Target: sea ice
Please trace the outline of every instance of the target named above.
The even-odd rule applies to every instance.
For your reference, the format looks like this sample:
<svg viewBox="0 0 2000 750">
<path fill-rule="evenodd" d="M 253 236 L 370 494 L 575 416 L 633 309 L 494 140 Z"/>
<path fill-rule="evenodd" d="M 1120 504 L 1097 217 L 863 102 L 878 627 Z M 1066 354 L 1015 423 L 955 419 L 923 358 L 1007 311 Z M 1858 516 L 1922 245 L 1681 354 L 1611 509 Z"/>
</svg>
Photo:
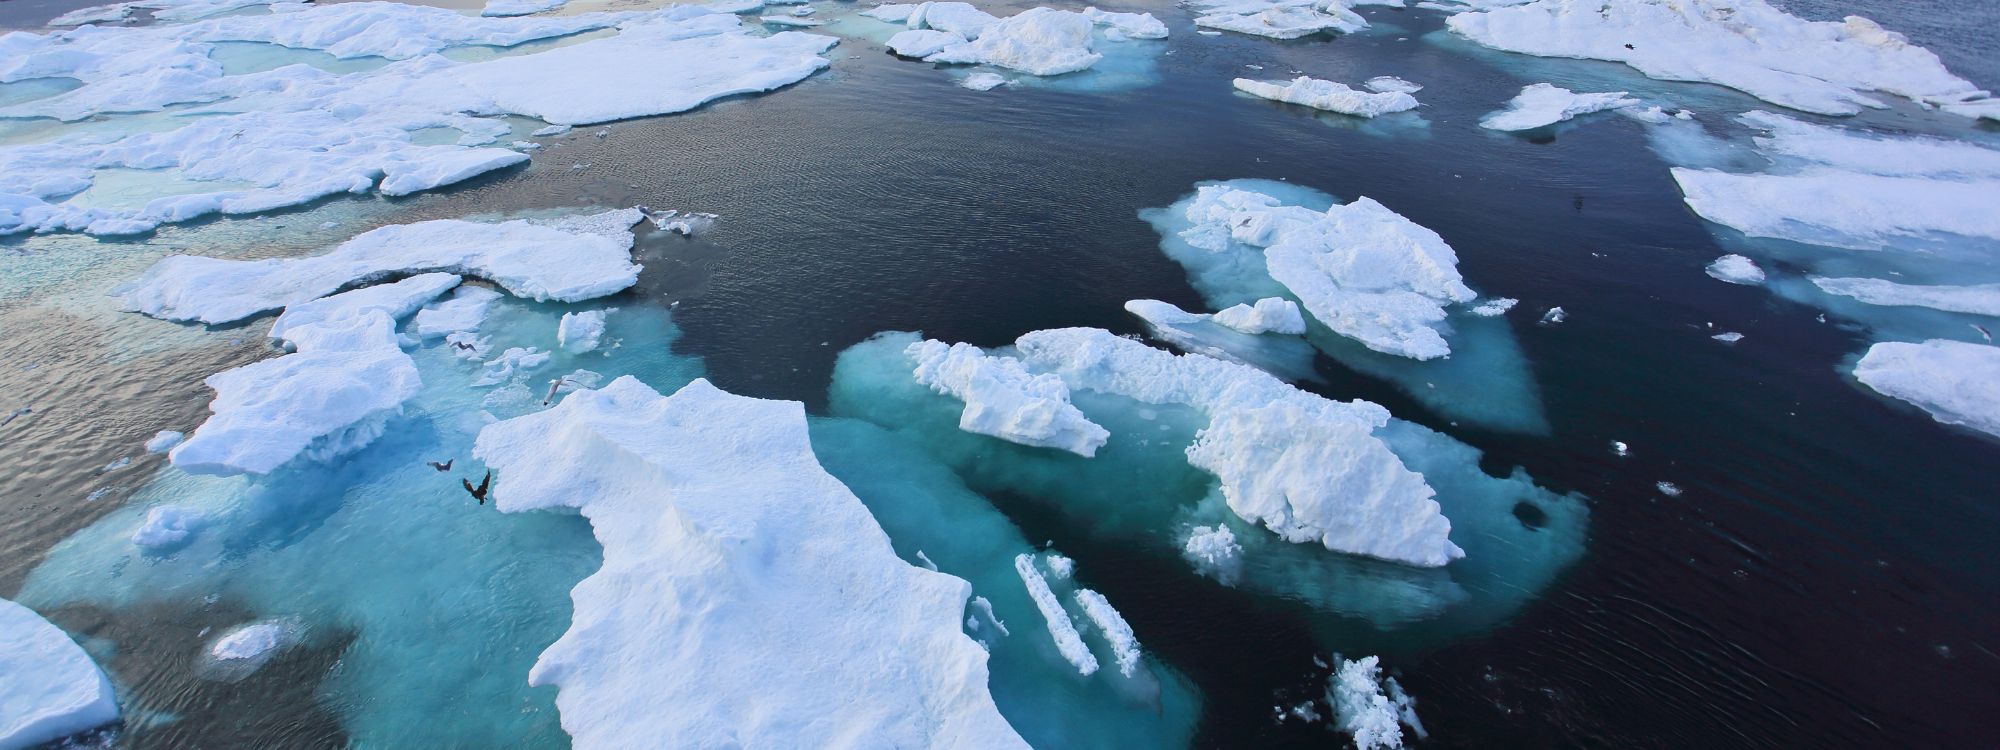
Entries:
<svg viewBox="0 0 2000 750">
<path fill-rule="evenodd" d="M 1548 309 L 1540 319 L 1540 323 L 1544 325 L 1555 325 L 1560 324 L 1566 321 L 1568 316 L 1567 313 L 1561 306 L 1555 306 Z"/>
<path fill-rule="evenodd" d="M 131 540 L 135 546 L 148 550 L 159 550 L 176 546 L 184 542 L 204 524 L 206 519 L 199 511 L 180 505 L 160 505 L 150 509 L 139 528 L 132 533 Z"/>
<path fill-rule="evenodd" d="M 1091 589 L 1080 589 L 1075 592 L 1075 598 L 1087 616 L 1110 645 L 1121 674 L 1126 677 L 1132 677 L 1140 663 L 1141 649 L 1134 633 L 1128 623 L 1103 595 Z"/>
<path fill-rule="evenodd" d="M 1195 526 L 1191 528 L 1183 546 L 1183 553 L 1200 568 L 1214 573 L 1226 583 L 1233 581 L 1240 571 L 1243 550 L 1230 529 L 1226 525 L 1218 524 L 1213 526 Z"/>
<path fill-rule="evenodd" d="M 895 34 L 886 43 L 892 52 L 900 56 L 921 59 L 933 55 L 954 44 L 964 43 L 964 38 L 954 33 L 929 29 L 912 29 Z"/>
<path fill-rule="evenodd" d="M 1304 76 L 1300 76 L 1286 83 L 1238 78 L 1232 84 L 1236 90 L 1261 98 L 1301 105 L 1317 109 L 1355 116 L 1372 118 L 1380 115 L 1411 110 L 1418 106 L 1418 101 L 1408 93 L 1394 91 L 1375 93 L 1353 89 L 1341 83 Z"/>
<path fill-rule="evenodd" d="M 1394 678 L 1385 678 L 1380 675 L 1378 656 L 1368 656 L 1357 660 L 1343 660 L 1328 685 L 1326 699 L 1333 706 L 1337 728 L 1351 735 L 1357 750 L 1381 750 L 1403 747 L 1403 725 L 1409 726 L 1420 739 L 1425 734 L 1414 713 L 1414 701 L 1404 692 Z"/>
<path fill-rule="evenodd" d="M 1392 76 L 1379 76 L 1367 80 L 1363 85 L 1371 91 L 1385 93 L 1396 93 L 1413 94 L 1423 89 L 1422 85 Z"/>
<path fill-rule="evenodd" d="M 1015 358 L 990 355 L 973 346 L 928 340 L 910 345 L 906 353 L 916 366 L 913 372 L 917 382 L 966 402 L 960 421 L 961 429 L 1025 445 L 1061 449 L 1089 458 L 1108 440 L 1108 431 L 1088 419 L 1070 403 L 1069 390 L 1060 377 L 1046 374 L 1031 374 Z"/>
<path fill-rule="evenodd" d="M 1582 58 L 1622 62 L 1657 80 L 1710 82 L 1737 89 L 1774 104 L 1820 114 L 1845 115 L 1885 105 L 1863 92 L 1880 91 L 1961 112 L 1975 112 L 1988 94 L 1946 70 L 1936 55 L 1860 16 L 1849 16 L 1842 22 L 1810 22 L 1785 13 L 1762 0 L 1539 0 L 1526 4 L 1455 15 L 1446 21 L 1452 31 L 1491 48 L 1548 57 Z"/>
<path fill-rule="evenodd" d="M 1195 19 L 1197 26 L 1279 39 L 1293 39 L 1325 31 L 1354 32 L 1368 27 L 1367 21 L 1349 9 L 1347 0 L 1198 0 L 1190 4 L 1202 14 Z"/>
<path fill-rule="evenodd" d="M 732 744 L 779 747 L 873 744 L 908 746 L 1027 747 L 999 713 L 988 690 L 987 654 L 960 629 L 971 587 L 964 580 L 904 563 L 862 503 L 819 465 L 812 451 L 802 404 L 734 397 L 699 379 L 667 398 L 628 376 L 595 391 L 579 392 L 551 409 L 488 425 L 473 453 L 496 471 L 495 504 L 505 512 L 572 507 L 588 519 L 605 552 L 603 566 L 571 590 L 575 607 L 571 629 L 544 651 L 527 677 L 531 685 L 556 685 L 562 724 L 579 748 L 634 748 L 668 736 L 691 745 Z"/>
<path fill-rule="evenodd" d="M 196 673 L 206 679 L 222 682 L 236 682 L 252 674 L 283 650 L 297 643 L 302 635 L 300 622 L 292 618 L 277 618 L 247 623 L 228 629 L 209 643 L 196 667 Z"/>
<path fill-rule="evenodd" d="M 1246 334 L 1275 333 L 1279 334 L 1302 335 L 1308 330 L 1296 302 L 1282 298 L 1272 297 L 1257 300 L 1254 304 L 1239 304 L 1212 314 L 1211 319 L 1216 323 Z"/>
<path fill-rule="evenodd" d="M 1705 268 L 1707 275 L 1722 281 L 1735 284 L 1751 285 L 1763 283 L 1766 278 L 1765 271 L 1749 258 L 1738 254 L 1726 254 L 1716 259 Z"/>
<path fill-rule="evenodd" d="M 1101 665 L 1083 641 L 1074 623 L 1040 572 L 1033 565 L 1034 556 L 1026 553 L 1015 556 L 1015 568 L 1026 590 L 1032 598 L 1046 623 L 1057 650 L 1084 676 L 1093 675 Z"/>
<path fill-rule="evenodd" d="M 269 338 L 289 342 L 291 330 L 343 319 L 359 317 L 370 311 L 378 311 L 396 321 L 409 317 L 432 300 L 459 285 L 460 277 L 447 273 L 427 273 L 410 277 L 394 283 L 365 287 L 286 306 L 284 311 L 273 323 Z"/>
<path fill-rule="evenodd" d="M 483 387 L 507 383 L 516 376 L 540 367 L 547 363 L 554 354 L 531 347 L 510 347 L 495 358 L 484 363 L 483 373 L 471 384 L 476 387 Z"/>
<path fill-rule="evenodd" d="M 1951 312 L 2000 317 L 2000 284 L 1964 285 L 1912 285 L 1871 278 L 1839 278 L 1809 277 L 1812 283 L 1824 292 L 1853 298 L 1872 305 L 1923 307 Z"/>
<path fill-rule="evenodd" d="M 1743 339 L 1745 334 L 1731 331 L 1718 334 L 1711 336 L 1712 339 L 1728 344 L 1733 344 Z"/>
<path fill-rule="evenodd" d="M 560 8 L 566 4 L 568 0 L 487 0 L 480 13 L 481 16 L 493 17 L 524 16 Z"/>
<path fill-rule="evenodd" d="M 1611 109 L 1623 108 L 1639 104 L 1639 100 L 1627 97 L 1626 92 L 1580 93 L 1545 83 L 1536 83 L 1526 87 L 1502 110 L 1491 113 L 1481 119 L 1480 125 L 1485 128 L 1504 131 L 1521 131 L 1544 127 L 1585 114 Z"/>
<path fill-rule="evenodd" d="M 1963 426 L 2000 437 L 2000 346 L 1935 339 L 1920 343 L 1888 342 L 1873 344 L 1853 369 L 1856 378 L 1876 391 L 1921 407 L 1939 422 Z"/>
<path fill-rule="evenodd" d="M 489 306 L 504 295 L 486 287 L 466 285 L 456 288 L 449 298 L 428 304 L 416 313 L 409 327 L 410 332 L 424 339 L 448 338 L 455 334 L 477 331 L 486 316 Z"/>
<path fill-rule="evenodd" d="M 1496 317 L 1505 314 L 1519 303 L 1519 299 L 1509 298 L 1493 298 L 1473 307 L 1469 312 L 1482 317 Z"/>
<path fill-rule="evenodd" d="M 1049 570 L 1050 574 L 1061 580 L 1068 580 L 1074 576 L 1074 562 L 1071 558 L 1052 551 L 1044 554 L 1043 559 L 1044 564 Z"/>
<path fill-rule="evenodd" d="M 960 82 L 961 87 L 977 91 L 987 91 L 1010 83 L 1007 79 L 999 74 L 983 71 L 979 71 L 969 75 Z"/>
<path fill-rule="evenodd" d="M 119 713 L 108 678 L 75 641 L 57 627 L 23 605 L 0 598 L 0 674 L 7 676 L 0 680 L 0 749 L 26 750 L 117 721 Z"/>
<path fill-rule="evenodd" d="M 927 2 L 920 4 L 885 4 L 861 13 L 866 17 L 906 26 L 909 30 L 897 33 L 886 42 L 897 55 L 938 63 L 985 64 L 1039 76 L 1055 76 L 1089 69 L 1105 57 L 1093 49 L 1095 37 L 1113 43 L 1136 39 L 1159 39 L 1168 36 L 1165 25 L 1149 14 L 1104 12 L 1091 7 L 1082 12 L 1037 7 L 1000 19 L 963 2 Z M 982 84 L 992 81 L 988 78 L 980 78 Z"/>
<path fill-rule="evenodd" d="M 590 310 L 563 314 L 557 330 L 557 342 L 561 348 L 573 354 L 585 353 L 597 349 L 606 328 L 606 316 L 610 310 Z"/>
<path fill-rule="evenodd" d="M 1304 321 L 1295 304 L 1282 298 L 1270 297 L 1259 300 L 1256 305 L 1239 304 L 1212 315 L 1186 311 L 1168 303 L 1154 300 L 1130 300 L 1124 309 L 1145 321 L 1155 337 L 1184 351 L 1255 366 L 1291 382 L 1316 378 L 1313 366 L 1314 353 L 1309 343 L 1292 335 L 1305 333 Z M 1236 311 L 1227 318 L 1235 326 L 1224 324 L 1224 314 Z"/>
<path fill-rule="evenodd" d="M 176 446 L 185 438 L 184 434 L 178 431 L 168 430 L 160 430 L 143 445 L 148 453 L 164 453 Z"/>
</svg>

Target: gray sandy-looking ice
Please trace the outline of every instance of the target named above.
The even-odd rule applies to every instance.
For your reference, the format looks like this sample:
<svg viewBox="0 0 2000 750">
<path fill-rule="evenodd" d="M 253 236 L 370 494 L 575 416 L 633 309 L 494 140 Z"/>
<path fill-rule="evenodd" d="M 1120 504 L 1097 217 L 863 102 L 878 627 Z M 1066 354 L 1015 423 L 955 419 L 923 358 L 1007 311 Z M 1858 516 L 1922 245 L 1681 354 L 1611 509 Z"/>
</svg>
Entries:
<svg viewBox="0 0 2000 750">
<path fill-rule="evenodd" d="M 1855 378 L 1882 394 L 1914 404 L 1940 422 L 1967 427 L 2000 437 L 2000 346 L 1936 339 L 1920 343 L 1888 342 L 1874 344 L 1854 367 Z"/>
<path fill-rule="evenodd" d="M 1200 14 L 1195 21 L 1200 27 L 1279 39 L 1292 39 L 1327 31 L 1349 33 L 1369 27 L 1367 21 L 1349 9 L 1349 5 L 1362 4 L 1341 0 L 1197 0 L 1189 4 Z"/>
<path fill-rule="evenodd" d="M 109 679 L 74 640 L 40 615 L 13 601 L 0 598 L 0 677 L 0 750 L 24 750 L 115 722 L 119 714 Z"/>
<path fill-rule="evenodd" d="M 2000 101 L 1946 70 L 1936 55 L 1862 17 L 1850 16 L 1843 22 L 1810 22 L 1785 13 L 1762 0 L 1539 0 L 1525 4 L 1455 15 L 1446 21 L 1452 31 L 1491 48 L 1540 56 L 1594 59 L 1624 63 L 1654 79 L 1713 83 L 1734 88 L 1777 105 L 1826 115 L 1847 115 L 1886 106 L 1868 91 L 1900 96 L 1966 116 L 2000 118 Z"/>
<path fill-rule="evenodd" d="M 1625 92 L 1579 93 L 1546 83 L 1537 83 L 1524 87 L 1505 109 L 1487 115 L 1480 120 L 1481 127 L 1504 131 L 1520 131 L 1544 127 L 1582 115 L 1606 110 L 1624 108 L 1639 104 L 1639 100 L 1627 97 Z"/>
<path fill-rule="evenodd" d="M 992 436 L 1025 445 L 1060 449 L 1090 458 L 1106 441 L 1110 433 L 1088 419 L 1070 401 L 1068 387 L 1055 375 L 1029 373 L 1015 358 L 989 356 L 979 348 L 963 343 L 948 345 L 932 339 L 911 344 L 906 353 L 916 364 L 912 374 L 916 380 L 942 394 L 958 398 L 966 404 L 958 425 L 965 431 Z"/>
<path fill-rule="evenodd" d="M 571 590 L 575 610 L 569 630 L 543 652 L 527 676 L 531 685 L 556 685 L 561 723 L 579 749 L 641 747 L 668 736 L 690 746 L 811 747 L 879 746 L 1023 748 L 1027 746 L 1001 716 L 988 691 L 987 653 L 961 630 L 971 589 L 965 580 L 912 566 L 897 557 L 885 533 L 853 493 L 821 468 L 809 443 L 802 404 L 735 397 L 699 379 L 666 398 L 634 378 L 623 377 L 598 390 L 576 392 L 554 408 L 486 426 L 473 452 L 495 470 L 494 501 L 503 513 L 571 507 L 588 519 L 605 552 L 602 567 Z"/>
<path fill-rule="evenodd" d="M 938 63 L 979 64 L 996 66 L 1038 76 L 1052 76 L 1087 70 L 1104 57 L 1093 49 L 1095 36 L 1109 42 L 1166 38 L 1167 27 L 1149 14 L 1104 12 L 1092 7 L 1081 12 L 1035 7 L 1003 19 L 963 2 L 927 2 L 918 4 L 883 4 L 863 12 L 864 16 L 908 27 L 887 42 L 896 55 Z"/>
<path fill-rule="evenodd" d="M 1380 115 L 1411 110 L 1419 105 L 1418 101 L 1408 93 L 1399 91 L 1375 92 L 1357 90 L 1339 82 L 1300 76 L 1288 82 L 1262 81 L 1244 78 L 1233 79 L 1232 85 L 1236 90 L 1261 98 L 1301 105 L 1317 109 L 1355 116 L 1372 118 Z"/>
<path fill-rule="evenodd" d="M 1753 285 L 1763 283 L 1767 274 L 1751 259 L 1739 254 L 1727 254 L 1717 258 L 1704 269 L 1706 274 L 1716 279 L 1730 283 L 1744 285 Z"/>
</svg>

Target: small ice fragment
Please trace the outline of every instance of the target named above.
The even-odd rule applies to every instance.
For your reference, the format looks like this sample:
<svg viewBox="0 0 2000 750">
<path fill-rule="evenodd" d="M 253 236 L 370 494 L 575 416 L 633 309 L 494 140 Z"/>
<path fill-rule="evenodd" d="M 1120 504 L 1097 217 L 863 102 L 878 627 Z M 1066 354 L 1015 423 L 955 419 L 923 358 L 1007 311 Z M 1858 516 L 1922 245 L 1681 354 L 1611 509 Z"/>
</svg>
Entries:
<svg viewBox="0 0 2000 750">
<path fill-rule="evenodd" d="M 1121 674 L 1131 678 L 1138 665 L 1141 655 L 1139 644 L 1129 624 L 1104 596 L 1091 589 L 1079 589 L 1075 594 L 1075 598 L 1112 648 Z"/>
<path fill-rule="evenodd" d="M 1656 484 L 1656 489 L 1662 494 L 1669 497 L 1677 497 L 1681 496 L 1682 492 L 1678 486 L 1671 482 L 1661 481 Z"/>
<path fill-rule="evenodd" d="M 543 137 L 561 135 L 568 133 L 573 129 L 573 125 L 561 124 L 549 125 L 532 131 L 530 135 L 537 137 Z"/>
<path fill-rule="evenodd" d="M 1497 317 L 1510 310 L 1518 304 L 1519 300 L 1511 298 L 1495 298 L 1482 303 L 1469 310 L 1472 314 L 1484 317 Z"/>
<path fill-rule="evenodd" d="M 558 345 L 568 352 L 574 354 L 582 354 L 597 349 L 606 328 L 606 317 L 609 310 L 594 310 L 565 313 L 560 320 L 557 332 Z"/>
<path fill-rule="evenodd" d="M 1004 623 L 995 614 L 991 602 L 983 596 L 973 596 L 971 601 L 972 606 L 981 611 L 989 622 L 1004 636 L 1012 635 Z"/>
<path fill-rule="evenodd" d="M 1380 676 L 1378 656 L 1369 656 L 1358 660 L 1344 660 L 1328 684 L 1325 698 L 1334 708 L 1337 727 L 1352 736 L 1356 750 L 1385 750 L 1404 747 L 1402 725 L 1408 725 L 1419 738 L 1425 734 L 1414 712 L 1414 700 L 1405 694 L 1394 679 Z"/>
<path fill-rule="evenodd" d="M 934 571 L 939 571 L 938 567 L 922 550 L 918 550 L 915 555 L 925 568 Z"/>
<path fill-rule="evenodd" d="M 964 88 L 977 91 L 988 91 L 1010 83 L 1006 78 L 996 73 L 981 71 L 972 73 L 962 80 L 959 85 Z"/>
<path fill-rule="evenodd" d="M 1621 457 L 1629 455 L 1629 450 L 1628 446 L 1625 442 L 1613 440 L 1611 444 L 1614 454 Z"/>
<path fill-rule="evenodd" d="M 161 505 L 150 509 L 138 529 L 134 531 L 131 540 L 134 545 L 146 550 L 155 550 L 179 544 L 184 541 L 204 524 L 205 518 L 202 514 L 182 506 L 172 505 Z"/>
<path fill-rule="evenodd" d="M 1051 551 L 1045 554 L 1044 563 L 1051 573 L 1059 580 L 1067 580 L 1071 578 L 1074 570 L 1074 561 L 1059 553 Z"/>
<path fill-rule="evenodd" d="M 1739 254 L 1728 254 L 1718 258 L 1706 267 L 1705 272 L 1710 276 L 1719 280 L 1735 284 L 1752 285 L 1762 283 L 1766 277 L 1765 272 L 1750 259 Z"/>
<path fill-rule="evenodd" d="M 1567 318 L 1567 313 L 1562 307 L 1557 306 L 1549 308 L 1542 317 L 1540 322 L 1545 325 L 1553 325 L 1565 322 Z"/>
<path fill-rule="evenodd" d="M 1033 555 L 1024 553 L 1015 557 L 1015 568 L 1029 594 L 1047 623 L 1050 634 L 1058 650 L 1082 675 L 1089 676 L 1098 670 L 1100 664 L 1084 643 L 1074 624 L 1041 574 L 1033 565 Z"/>
<path fill-rule="evenodd" d="M 1379 76 L 1366 80 L 1363 85 L 1371 91 L 1383 93 L 1398 93 L 1413 94 L 1423 89 L 1422 85 L 1392 76 Z"/>
<path fill-rule="evenodd" d="M 1732 344 L 1744 338 L 1744 335 L 1738 332 L 1726 332 L 1711 336 L 1712 339 L 1725 343 Z"/>
<path fill-rule="evenodd" d="M 1641 101 L 1626 97 L 1626 92 L 1580 93 L 1545 83 L 1537 83 L 1526 87 L 1503 109 L 1487 115 L 1480 120 L 1481 127 L 1504 131 L 1520 131 L 1545 127 L 1589 113 L 1637 105 Z"/>
<path fill-rule="evenodd" d="M 165 453 L 180 443 L 185 437 L 182 432 L 170 430 L 161 430 L 145 443 L 145 449 L 150 453 Z"/>
</svg>

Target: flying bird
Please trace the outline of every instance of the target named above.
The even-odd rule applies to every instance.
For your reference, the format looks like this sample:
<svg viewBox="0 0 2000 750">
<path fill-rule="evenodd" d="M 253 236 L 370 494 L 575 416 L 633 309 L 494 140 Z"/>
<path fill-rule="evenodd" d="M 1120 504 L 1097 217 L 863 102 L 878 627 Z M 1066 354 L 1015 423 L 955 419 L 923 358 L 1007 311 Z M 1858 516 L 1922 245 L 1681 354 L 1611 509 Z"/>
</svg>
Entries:
<svg viewBox="0 0 2000 750">
<path fill-rule="evenodd" d="M 427 465 L 439 472 L 446 472 L 450 470 L 456 458 L 441 463 L 437 462 L 427 462 Z"/>
<path fill-rule="evenodd" d="M 491 474 L 490 469 L 485 474 L 480 484 L 475 488 L 469 480 L 462 478 L 461 481 L 465 489 L 478 501 L 480 505 L 483 505 L 487 495 L 490 484 Z"/>
<path fill-rule="evenodd" d="M 1993 343 L 1993 338 L 1991 333 L 1989 330 L 1978 324 L 1969 324 L 1979 333 L 1980 333 L 1987 343 Z"/>
</svg>

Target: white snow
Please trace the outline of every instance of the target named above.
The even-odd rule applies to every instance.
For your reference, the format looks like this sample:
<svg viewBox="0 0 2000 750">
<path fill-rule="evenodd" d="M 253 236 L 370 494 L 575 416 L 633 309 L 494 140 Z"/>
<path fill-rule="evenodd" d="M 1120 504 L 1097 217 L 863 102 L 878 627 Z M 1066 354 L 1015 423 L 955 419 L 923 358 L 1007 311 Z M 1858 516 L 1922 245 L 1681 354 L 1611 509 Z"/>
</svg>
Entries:
<svg viewBox="0 0 2000 750">
<path fill-rule="evenodd" d="M 1641 101 L 1626 96 L 1626 92 L 1578 93 L 1546 83 L 1537 83 L 1524 87 L 1505 109 L 1485 115 L 1480 122 L 1481 127 L 1504 131 L 1519 131 L 1549 126 L 1584 114 L 1636 105 Z"/>
<path fill-rule="evenodd" d="M 1705 268 L 1707 275 L 1727 283 L 1750 285 L 1761 284 L 1766 278 L 1765 272 L 1750 258 L 1737 254 L 1729 254 L 1719 257 Z"/>
<path fill-rule="evenodd" d="M 182 432 L 170 430 L 160 430 L 143 445 L 148 453 L 164 453 L 180 443 L 185 437 Z"/>
<path fill-rule="evenodd" d="M 976 91 L 988 91 L 1009 83 L 1008 79 L 998 74 L 984 71 L 979 71 L 969 75 L 960 82 L 961 87 Z"/>
<path fill-rule="evenodd" d="M 1438 235 L 1366 197 L 1319 212 L 1284 204 L 1269 195 L 1224 185 L 1202 186 L 1185 212 L 1193 226 L 1180 235 L 1195 247 L 1221 252 L 1231 240 L 1263 249 L 1268 274 L 1293 293 L 1316 320 L 1376 351 L 1419 359 L 1434 359 L 1450 354 L 1442 329 L 1446 306 L 1470 301 L 1477 296 L 1458 276 L 1455 253 Z"/>
<path fill-rule="evenodd" d="M 1189 4 L 1202 14 L 1195 19 L 1197 26 L 1279 39 L 1293 39 L 1325 31 L 1354 32 L 1368 27 L 1368 22 L 1348 8 L 1349 3 L 1344 0 L 1195 0 Z"/>
<path fill-rule="evenodd" d="M 1392 76 L 1378 76 L 1364 81 L 1364 86 L 1372 91 L 1387 93 L 1391 92 L 1413 94 L 1423 89 L 1422 85 Z"/>
<path fill-rule="evenodd" d="M 1259 299 L 1252 305 L 1238 304 L 1213 314 L 1210 318 L 1216 323 L 1247 334 L 1275 333 L 1279 334 L 1302 335 L 1306 333 L 1306 324 L 1297 304 L 1287 299 L 1273 297 Z"/>
<path fill-rule="evenodd" d="M 1418 101 L 1407 92 L 1386 92 L 1374 93 L 1353 89 L 1342 83 L 1305 76 L 1300 76 L 1290 81 L 1282 83 L 1241 78 L 1234 79 L 1232 85 L 1237 90 L 1261 98 L 1290 103 L 1355 116 L 1372 118 L 1380 115 L 1411 110 L 1418 106 Z"/>
<path fill-rule="evenodd" d="M 133 532 L 131 540 L 134 545 L 147 550 L 160 549 L 177 545 L 184 541 L 204 524 L 206 519 L 201 512 L 190 507 L 177 505 L 160 505 L 150 509 L 138 529 Z"/>
<path fill-rule="evenodd" d="M 636 283 L 639 267 L 630 260 L 630 227 L 642 218 L 635 208 L 560 221 L 515 220 L 498 223 L 439 220 L 381 227 L 352 238 L 323 256 L 245 261 L 182 255 L 168 256 L 152 266 L 141 278 L 112 290 L 128 308 L 157 318 L 220 324 L 316 299 L 346 286 L 398 274 L 439 271 L 484 278 L 521 297 L 537 300 L 576 301 L 615 293 Z"/>
<path fill-rule="evenodd" d="M 0 749 L 23 750 L 115 722 L 119 714 L 109 679 L 74 640 L 50 622 L 20 604 L 0 598 L 0 674 L 6 677 L 0 680 Z"/>
<path fill-rule="evenodd" d="M 1378 656 L 1369 656 L 1356 660 L 1343 660 L 1328 685 L 1326 699 L 1333 706 L 1337 728 L 1351 735 L 1356 750 L 1378 750 L 1404 747 L 1402 725 L 1408 724 L 1420 738 L 1424 734 L 1414 714 L 1414 701 L 1404 693 L 1394 679 L 1381 677 Z"/>
<path fill-rule="evenodd" d="M 480 16 L 499 17 L 529 15 L 559 8 L 566 4 L 568 0 L 488 0 L 480 12 Z"/>
<path fill-rule="evenodd" d="M 666 398 L 628 376 L 599 390 L 577 392 L 553 408 L 485 426 L 473 454 L 496 471 L 492 498 L 503 513 L 572 507 L 589 521 L 603 549 L 603 566 L 572 589 L 571 629 L 543 652 L 527 677 L 532 685 L 555 685 L 562 726 L 581 749 L 647 747 L 667 738 L 686 746 L 799 747 L 902 746 L 1026 748 L 989 696 L 985 651 L 961 630 L 971 586 L 961 579 L 912 566 L 897 557 L 887 537 L 855 496 L 819 466 L 809 442 L 803 405 L 733 396 L 699 379 Z"/>
<path fill-rule="evenodd" d="M 557 333 L 558 346 L 573 354 L 585 353 L 597 349 L 606 328 L 606 317 L 609 310 L 593 310 L 564 314 L 559 323 Z"/>
<path fill-rule="evenodd" d="M 1953 312 L 2000 317 L 2000 284 L 1964 285 L 1912 285 L 1871 278 L 1838 278 L 1810 277 L 1811 282 L 1826 293 L 1854 298 L 1868 304 L 1890 306 L 1915 306 Z"/>
<path fill-rule="evenodd" d="M 388 418 L 400 412 L 400 405 L 415 395 L 421 384 L 414 362 L 398 347 L 392 319 L 373 309 L 358 316 L 294 328 L 286 333 L 298 352 L 217 373 L 204 382 L 217 393 L 210 404 L 211 416 L 195 433 L 168 454 L 173 464 L 184 471 L 202 474 L 265 474 L 296 458 L 329 459 L 363 447 L 380 435 Z"/>
<path fill-rule="evenodd" d="M 1126 677 L 1132 677 L 1139 664 L 1142 653 L 1135 635 L 1128 623 L 1104 596 L 1091 589 L 1080 589 L 1075 592 L 1075 599 L 1109 644 L 1121 674 Z"/>
<path fill-rule="evenodd" d="M 1059 652 L 1084 676 L 1093 675 L 1099 668 L 1099 662 L 1084 643 L 1074 623 L 1042 575 L 1033 565 L 1033 555 L 1024 553 L 1015 557 L 1015 568 L 1031 598 L 1046 622 L 1051 636 Z"/>
<path fill-rule="evenodd" d="M 1663 80 L 1710 82 L 1737 89 L 1778 105 L 1820 114 L 1845 115 L 1885 105 L 1865 92 L 1880 91 L 1967 114 L 1981 112 L 1987 93 L 1947 71 L 1936 55 L 1862 17 L 1848 16 L 1844 22 L 1811 22 L 1786 14 L 1762 0 L 1540 0 L 1516 6 L 1455 15 L 1446 21 L 1450 30 L 1488 47 L 1540 56 L 1594 59 L 1625 63 L 1650 77 Z"/>
<path fill-rule="evenodd" d="M 358 317 L 371 310 L 381 312 L 392 320 L 400 320 L 410 316 L 432 300 L 459 285 L 460 277 L 447 273 L 428 273 L 410 277 L 394 283 L 365 287 L 287 306 L 273 324 L 270 334 L 271 339 L 288 341 L 290 330 L 340 319 Z"/>
<path fill-rule="evenodd" d="M 927 340 L 911 345 L 905 352 L 916 365 L 912 373 L 918 382 L 966 403 L 959 422 L 960 429 L 1025 445 L 1060 449 L 1090 458 L 1108 440 L 1109 432 L 1086 417 L 1069 401 L 1069 390 L 1056 375 L 1031 375 L 1016 358 L 989 355 L 975 346 Z"/>
<path fill-rule="evenodd" d="M 2000 347 L 1940 339 L 1920 343 L 1888 342 L 1874 344 L 1854 367 L 1855 378 L 1882 394 L 1914 404 L 1940 422 L 1967 427 L 2000 437 Z"/>
<path fill-rule="evenodd" d="M 1519 299 L 1509 298 L 1493 298 L 1471 308 L 1469 312 L 1482 317 L 1495 317 L 1505 314 L 1519 303 Z"/>
<path fill-rule="evenodd" d="M 410 332 L 424 339 L 444 337 L 448 340 L 454 334 L 476 331 L 482 323 L 492 302 L 502 297 L 500 293 L 484 287 L 467 285 L 458 287 L 449 298 L 426 305 L 416 313 L 409 327 Z"/>
</svg>

